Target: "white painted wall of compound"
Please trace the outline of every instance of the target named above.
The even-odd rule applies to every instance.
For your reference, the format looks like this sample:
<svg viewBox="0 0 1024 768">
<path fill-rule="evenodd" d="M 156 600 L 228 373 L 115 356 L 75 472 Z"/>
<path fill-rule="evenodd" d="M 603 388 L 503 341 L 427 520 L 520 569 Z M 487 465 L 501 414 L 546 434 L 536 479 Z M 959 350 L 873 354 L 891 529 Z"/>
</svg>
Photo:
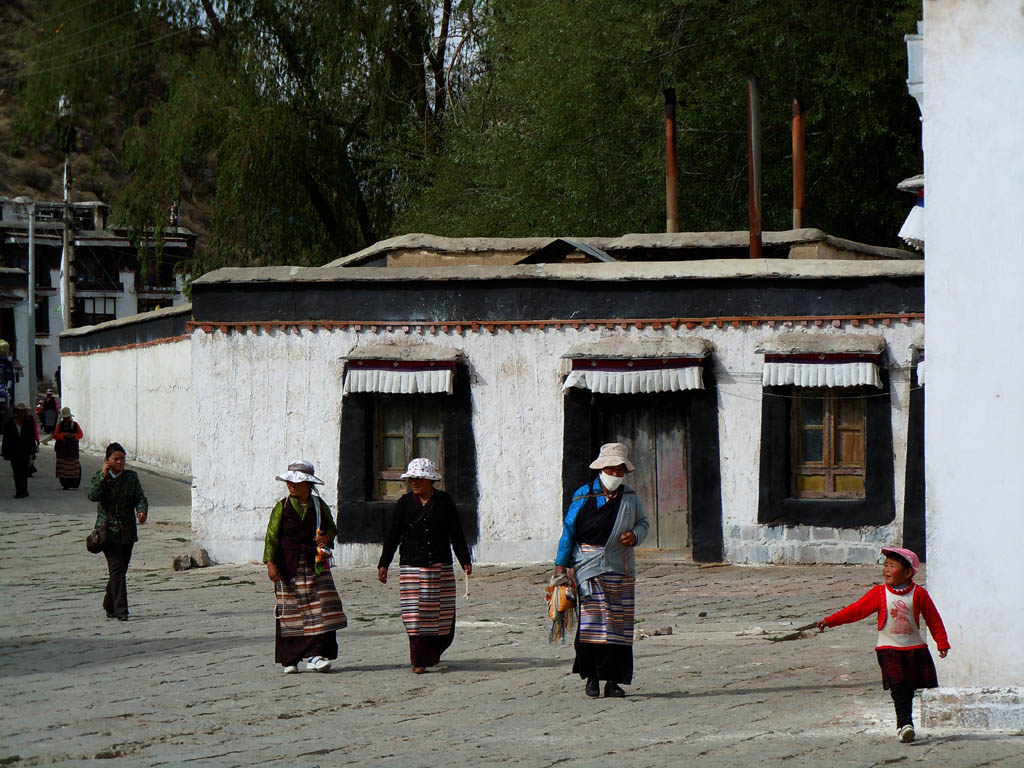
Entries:
<svg viewBox="0 0 1024 768">
<path fill-rule="evenodd" d="M 927 344 L 926 465 L 928 524 L 928 584 L 949 632 L 952 651 L 939 666 L 939 680 L 958 694 L 938 701 L 959 701 L 943 715 L 975 724 L 1024 728 L 1024 657 L 1021 653 L 1024 622 L 1024 558 L 1020 555 L 1024 534 L 1024 412 L 1021 297 L 1024 292 L 1024 142 L 1024 10 L 1018 2 L 973 3 L 925 1 L 925 95 L 924 140 L 927 199 L 926 240 L 927 255 L 926 300 L 929 326 Z M 1003 688 L 1002 700 L 994 690 L 977 693 L 984 686 Z"/>
<path fill-rule="evenodd" d="M 62 357 L 62 404 L 70 407 L 84 431 L 83 447 L 102 451 L 109 442 L 121 442 L 130 458 L 186 474 L 190 473 L 191 461 L 193 402 L 191 388 L 191 340 L 185 340 L 121 350 L 108 350 Z"/>
<path fill-rule="evenodd" d="M 193 391 L 195 395 L 193 454 L 193 525 L 198 542 L 218 561 L 260 560 L 267 516 L 272 505 L 285 491 L 275 477 L 293 457 L 305 457 L 315 463 L 327 502 L 335 507 L 338 482 L 343 360 L 354 346 L 395 341 L 461 349 L 471 374 L 472 419 L 477 448 L 479 541 L 474 555 L 480 562 L 523 562 L 552 560 L 561 528 L 562 404 L 561 357 L 574 346 L 615 335 L 638 340 L 698 336 L 711 340 L 720 401 L 719 413 L 726 559 L 738 562 L 875 562 L 880 544 L 900 541 L 901 533 L 909 378 L 896 368 L 909 365 L 911 340 L 920 323 L 830 328 L 815 332 L 880 334 L 887 340 L 893 380 L 896 522 L 890 526 L 843 530 L 807 527 L 771 528 L 757 524 L 761 397 L 761 356 L 753 352 L 765 337 L 790 327 L 637 330 L 540 329 L 468 333 L 419 334 L 414 331 L 294 330 L 289 331 L 193 332 Z M 345 564 L 376 563 L 379 547 L 347 544 L 338 554 Z"/>
</svg>

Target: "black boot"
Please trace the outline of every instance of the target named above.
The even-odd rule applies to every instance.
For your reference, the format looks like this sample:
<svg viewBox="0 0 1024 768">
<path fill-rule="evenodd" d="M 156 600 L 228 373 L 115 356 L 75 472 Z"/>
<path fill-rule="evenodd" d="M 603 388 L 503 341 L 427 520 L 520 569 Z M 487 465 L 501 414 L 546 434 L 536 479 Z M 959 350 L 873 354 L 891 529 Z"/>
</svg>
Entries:
<svg viewBox="0 0 1024 768">
<path fill-rule="evenodd" d="M 619 685 L 613 682 L 607 682 L 604 691 L 604 696 L 607 697 L 621 698 L 625 697 L 625 692 Z"/>
<path fill-rule="evenodd" d="M 598 679 L 594 678 L 590 678 L 587 682 L 585 690 L 587 697 L 596 698 L 600 696 L 600 687 Z"/>
</svg>

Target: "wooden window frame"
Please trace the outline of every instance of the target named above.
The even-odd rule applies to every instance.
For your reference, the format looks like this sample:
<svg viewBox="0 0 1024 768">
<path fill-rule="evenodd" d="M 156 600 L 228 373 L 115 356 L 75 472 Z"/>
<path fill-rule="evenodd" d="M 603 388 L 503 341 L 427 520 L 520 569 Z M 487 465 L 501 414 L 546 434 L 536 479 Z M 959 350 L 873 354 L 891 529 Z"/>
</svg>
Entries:
<svg viewBox="0 0 1024 768">
<path fill-rule="evenodd" d="M 405 395 L 407 396 L 382 396 L 375 401 L 375 433 L 373 443 L 373 481 L 371 499 L 381 501 L 392 501 L 403 495 L 386 495 L 381 492 L 382 482 L 401 482 L 401 476 L 407 467 L 393 468 L 383 468 L 384 441 L 388 434 L 384 430 L 384 411 L 387 406 L 401 405 L 406 409 L 403 435 L 404 441 L 403 451 L 405 463 L 416 457 L 414 453 L 417 439 L 424 437 L 435 438 L 438 444 L 437 464 L 439 468 L 444 467 L 444 408 L 439 396 Z M 420 419 L 419 408 L 428 403 L 437 408 L 438 432 L 423 432 L 418 429 Z M 443 488 L 443 480 L 436 483 L 437 488 Z"/>
<path fill-rule="evenodd" d="M 805 389 L 794 388 L 794 396 L 791 411 L 790 432 L 792 461 L 790 468 L 789 486 L 791 498 L 808 499 L 861 500 L 866 499 L 867 433 L 867 417 L 866 390 L 841 388 Z M 856 399 L 860 401 L 859 420 L 852 428 L 860 432 L 861 454 L 858 461 L 842 463 L 836 459 L 838 437 L 841 431 L 850 431 L 852 426 L 838 424 L 839 402 L 845 399 Z M 811 398 L 823 400 L 821 432 L 822 436 L 823 453 L 821 462 L 804 461 L 802 456 L 803 434 L 807 427 L 801 423 L 802 401 Z M 797 477 L 809 475 L 823 476 L 825 485 L 824 491 L 797 491 Z M 860 477 L 862 488 L 861 492 L 841 491 L 835 490 L 836 478 L 843 476 Z"/>
</svg>

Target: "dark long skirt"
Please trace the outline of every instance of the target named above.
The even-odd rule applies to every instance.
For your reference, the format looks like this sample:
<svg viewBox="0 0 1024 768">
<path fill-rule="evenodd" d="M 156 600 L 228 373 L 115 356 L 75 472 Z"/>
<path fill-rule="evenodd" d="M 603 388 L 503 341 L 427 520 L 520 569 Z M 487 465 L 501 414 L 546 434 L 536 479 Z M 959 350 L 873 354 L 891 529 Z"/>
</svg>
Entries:
<svg viewBox="0 0 1024 768">
<path fill-rule="evenodd" d="M 930 653 L 927 647 L 902 650 L 892 649 L 876 649 L 876 654 L 882 674 L 883 689 L 887 690 L 898 685 L 907 685 L 913 689 L 934 688 L 938 686 L 936 670 Z"/>
<path fill-rule="evenodd" d="M 584 679 L 595 679 L 621 684 L 632 683 L 633 667 L 632 640 L 634 621 L 634 579 L 620 574 L 606 573 L 591 579 L 591 594 L 585 597 L 581 595 L 579 603 L 580 614 L 574 646 L 577 654 L 572 671 Z"/>
<path fill-rule="evenodd" d="M 280 627 L 280 621 L 275 621 L 275 662 L 287 666 L 296 665 L 304 659 L 316 656 L 320 656 L 333 660 L 338 658 L 338 647 L 336 630 L 327 631 L 317 635 L 282 637 Z"/>
</svg>

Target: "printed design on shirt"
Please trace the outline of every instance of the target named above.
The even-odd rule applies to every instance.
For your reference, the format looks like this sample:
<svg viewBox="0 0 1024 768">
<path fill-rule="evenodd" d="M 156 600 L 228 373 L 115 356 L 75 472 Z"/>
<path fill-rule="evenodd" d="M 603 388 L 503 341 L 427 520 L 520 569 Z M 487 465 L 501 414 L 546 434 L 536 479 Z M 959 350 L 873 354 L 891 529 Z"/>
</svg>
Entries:
<svg viewBox="0 0 1024 768">
<path fill-rule="evenodd" d="M 889 614 L 893 620 L 890 631 L 894 635 L 907 635 L 912 634 L 913 629 L 908 617 L 909 613 L 909 609 L 906 603 L 902 600 L 895 600 Z"/>
</svg>

